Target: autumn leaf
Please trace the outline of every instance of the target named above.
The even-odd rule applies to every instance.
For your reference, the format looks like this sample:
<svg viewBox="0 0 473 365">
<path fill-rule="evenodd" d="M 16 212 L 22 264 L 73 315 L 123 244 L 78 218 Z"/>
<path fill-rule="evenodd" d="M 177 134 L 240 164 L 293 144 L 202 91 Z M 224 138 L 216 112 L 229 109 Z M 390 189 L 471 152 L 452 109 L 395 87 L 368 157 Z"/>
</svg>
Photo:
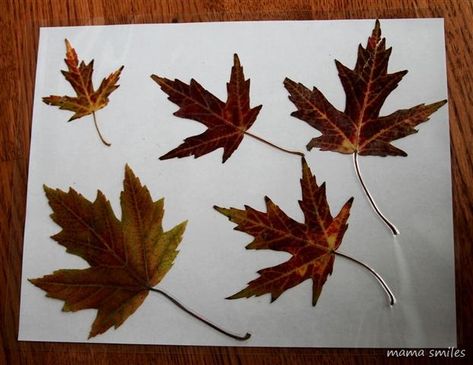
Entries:
<svg viewBox="0 0 473 365">
<path fill-rule="evenodd" d="M 291 115 L 304 121 L 321 132 L 320 136 L 313 138 L 307 145 L 308 151 L 315 147 L 323 151 L 333 151 L 346 154 L 353 154 L 356 172 L 373 208 L 395 235 L 399 233 L 396 227 L 381 213 L 362 179 L 358 164 L 358 155 L 390 156 L 408 156 L 405 152 L 391 144 L 391 142 L 417 132 L 416 126 L 421 123 L 427 121 L 432 114 L 445 104 L 446 100 L 439 101 L 428 105 L 422 104 L 406 109 L 402 109 L 385 116 L 380 116 L 380 111 L 387 97 L 398 85 L 407 71 L 388 73 L 388 63 L 392 48 L 386 49 L 386 39 L 381 37 L 380 21 L 376 20 L 375 26 L 365 48 L 359 46 L 356 64 L 353 70 L 343 65 L 339 61 L 335 61 L 339 76 L 346 95 L 346 104 L 343 112 L 335 108 L 315 86 L 311 91 L 302 84 L 286 78 L 284 84 L 289 93 L 289 98 L 297 108 Z"/>
<path fill-rule="evenodd" d="M 68 110 L 74 112 L 73 116 L 68 120 L 70 121 L 92 114 L 95 126 L 101 140 L 105 145 L 109 146 L 110 144 L 104 140 L 98 128 L 95 112 L 105 107 L 108 103 L 110 94 L 120 86 L 117 84 L 122 70 L 125 66 L 121 66 L 119 69 L 103 79 L 98 89 L 94 90 L 92 79 L 93 69 L 93 59 L 87 66 L 82 60 L 80 63 L 75 50 L 67 39 L 65 40 L 66 48 L 66 55 L 65 62 L 69 71 L 61 71 L 65 78 L 71 85 L 76 93 L 76 97 L 70 96 L 60 96 L 52 95 L 47 97 L 43 97 L 43 102 L 49 105 L 57 106 L 61 109 Z"/>
<path fill-rule="evenodd" d="M 158 84 L 165 93 L 169 95 L 168 99 L 179 106 L 179 110 L 173 114 L 178 117 L 192 119 L 205 125 L 208 129 L 201 134 L 186 138 L 181 145 L 160 157 L 161 160 L 186 157 L 192 155 L 196 158 L 223 147 L 223 163 L 227 160 L 238 147 L 245 135 L 249 136 L 280 150 L 297 155 L 304 155 L 299 152 L 290 151 L 275 145 L 247 131 L 255 121 L 263 105 L 250 108 L 250 80 L 245 80 L 242 67 L 237 54 L 235 54 L 230 80 L 227 84 L 227 102 L 222 101 L 204 88 L 193 78 L 188 85 L 177 79 L 173 81 L 156 75 L 151 75 L 152 79 Z"/>
<path fill-rule="evenodd" d="M 30 280 L 33 284 L 47 292 L 48 297 L 64 300 L 63 311 L 72 312 L 84 309 L 94 308 L 98 310 L 90 332 L 89 338 L 105 332 L 113 326 L 117 328 L 138 309 L 147 296 L 149 291 L 160 282 L 171 268 L 178 252 L 177 248 L 185 231 L 186 222 L 181 223 L 168 231 L 163 231 L 162 222 L 164 212 L 163 199 L 153 201 L 148 190 L 133 173 L 127 165 L 125 171 L 124 188 L 120 197 L 122 217 L 118 220 L 104 194 L 99 189 L 95 201 L 91 202 L 71 188 L 68 192 L 43 186 L 53 213 L 50 217 L 63 229 L 52 238 L 67 249 L 68 253 L 79 256 L 88 262 L 91 267 L 84 269 L 62 269 L 44 277 Z"/>
<path fill-rule="evenodd" d="M 328 277 L 332 273 L 336 251 L 339 247 L 345 232 L 348 226 L 347 222 L 353 198 L 348 199 L 335 218 L 332 217 L 326 196 L 325 182 L 319 187 L 306 161 L 302 158 L 302 177 L 301 181 L 302 197 L 299 203 L 304 216 L 304 223 L 298 222 L 288 216 L 269 198 L 265 196 L 266 212 L 261 212 L 248 206 L 244 209 L 213 207 L 238 225 L 234 229 L 253 235 L 255 239 L 245 247 L 249 249 L 268 249 L 287 252 L 293 256 L 287 261 L 276 266 L 263 269 L 258 272 L 260 276 L 249 283 L 247 287 L 233 295 L 229 299 L 257 296 L 270 293 L 272 301 L 276 300 L 282 293 L 308 279 L 312 279 L 312 304 L 315 305 L 320 295 L 322 288 Z"/>
<path fill-rule="evenodd" d="M 379 116 L 381 108 L 389 95 L 397 86 L 407 71 L 401 71 L 390 74 L 387 71 L 391 48 L 386 49 L 385 38 L 381 38 L 381 29 L 378 19 L 364 49 L 360 44 L 355 68 L 352 70 L 343 65 L 339 61 L 335 61 L 339 76 L 346 94 L 346 103 L 344 112 L 339 111 L 331 104 L 317 88 L 309 89 L 302 84 L 286 78 L 284 84 L 290 95 L 289 98 L 297 108 L 291 115 L 304 121 L 321 132 L 322 135 L 311 140 L 307 146 L 308 151 L 315 147 L 325 151 L 333 151 L 350 154 L 385 156 L 389 155 L 398 156 L 408 156 L 405 152 L 394 146 L 390 142 L 417 132 L 415 126 L 428 120 L 431 114 L 445 104 L 445 100 L 426 105 L 422 104 L 410 108 L 396 111 L 386 116 Z"/>
</svg>

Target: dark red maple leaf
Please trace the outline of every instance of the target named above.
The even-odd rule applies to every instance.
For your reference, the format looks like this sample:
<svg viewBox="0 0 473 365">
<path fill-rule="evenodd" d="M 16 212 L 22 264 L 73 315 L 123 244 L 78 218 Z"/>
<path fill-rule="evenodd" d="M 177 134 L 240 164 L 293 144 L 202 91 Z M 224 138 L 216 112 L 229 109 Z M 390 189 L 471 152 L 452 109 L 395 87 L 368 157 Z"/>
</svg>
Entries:
<svg viewBox="0 0 473 365">
<path fill-rule="evenodd" d="M 336 251 L 339 247 L 345 232 L 348 226 L 347 222 L 353 198 L 348 199 L 335 218 L 332 217 L 326 197 L 325 182 L 319 187 L 306 161 L 302 158 L 302 177 L 301 181 L 302 197 L 299 203 L 304 216 L 304 223 L 299 223 L 288 216 L 266 196 L 266 212 L 261 212 L 248 206 L 244 209 L 213 207 L 218 211 L 226 216 L 237 225 L 235 229 L 249 234 L 255 237 L 253 241 L 247 245 L 246 249 L 268 249 L 288 252 L 293 256 L 284 263 L 257 271 L 261 275 L 249 283 L 247 287 L 228 298 L 233 299 L 262 295 L 271 292 L 271 301 L 275 300 L 286 290 L 299 284 L 308 279 L 312 279 L 313 287 L 312 304 L 315 306 L 327 277 L 332 273 Z"/>
<path fill-rule="evenodd" d="M 286 78 L 284 84 L 290 95 L 289 98 L 297 108 L 291 115 L 306 122 L 321 132 L 321 136 L 312 139 L 307 146 L 308 150 L 317 147 L 324 151 L 333 151 L 350 154 L 385 156 L 389 155 L 402 156 L 408 156 L 405 152 L 394 146 L 390 142 L 417 132 L 415 126 L 428 120 L 431 114 L 445 104 L 446 100 L 439 101 L 428 105 L 420 104 L 409 109 L 403 109 L 386 116 L 379 116 L 381 108 L 389 94 L 395 89 L 407 71 L 401 71 L 390 74 L 387 71 L 391 48 L 386 49 L 386 43 L 385 38 L 381 38 L 381 29 L 378 19 L 365 48 L 360 45 L 358 49 L 358 55 L 355 68 L 352 70 L 343 65 L 339 61 L 335 61 L 339 76 L 346 94 L 346 103 L 344 112 L 339 111 L 325 98 L 321 91 L 314 87 L 311 91 L 302 84 Z"/>
<path fill-rule="evenodd" d="M 169 95 L 169 100 L 181 107 L 173 114 L 179 117 L 192 119 L 205 125 L 208 129 L 201 134 L 186 138 L 181 145 L 159 158 L 163 160 L 177 157 L 179 158 L 194 155 L 196 158 L 220 148 L 224 148 L 223 163 L 227 160 L 238 147 L 245 134 L 250 135 L 247 131 L 253 124 L 262 106 L 250 108 L 250 97 L 249 92 L 250 80 L 245 80 L 242 67 L 237 54 L 235 54 L 230 80 L 227 84 L 227 101 L 224 102 L 202 87 L 194 78 L 187 84 L 177 79 L 173 81 L 156 75 L 151 76 L 164 92 Z"/>
<path fill-rule="evenodd" d="M 359 45 L 355 68 L 351 70 L 336 60 L 336 65 L 346 96 L 346 103 L 344 112 L 340 111 L 334 107 L 315 86 L 311 91 L 302 84 L 286 78 L 284 84 L 289 93 L 289 98 L 297 108 L 291 115 L 306 122 L 311 126 L 320 131 L 321 135 L 312 139 L 307 145 L 308 151 L 315 147 L 323 151 L 332 151 L 348 154 L 353 154 L 355 169 L 361 184 L 374 210 L 396 236 L 400 232 L 380 211 L 362 179 L 358 163 L 358 155 L 393 156 L 408 156 L 405 152 L 390 143 L 393 141 L 417 132 L 415 127 L 419 124 L 428 120 L 431 114 L 445 104 L 446 100 L 439 101 L 428 105 L 420 104 L 411 108 L 398 110 L 386 116 L 380 116 L 380 111 L 387 97 L 397 86 L 407 71 L 401 71 L 390 74 L 387 72 L 391 48 L 386 49 L 386 43 L 385 38 L 381 38 L 380 22 L 376 20 L 375 26 L 365 48 Z"/>
</svg>

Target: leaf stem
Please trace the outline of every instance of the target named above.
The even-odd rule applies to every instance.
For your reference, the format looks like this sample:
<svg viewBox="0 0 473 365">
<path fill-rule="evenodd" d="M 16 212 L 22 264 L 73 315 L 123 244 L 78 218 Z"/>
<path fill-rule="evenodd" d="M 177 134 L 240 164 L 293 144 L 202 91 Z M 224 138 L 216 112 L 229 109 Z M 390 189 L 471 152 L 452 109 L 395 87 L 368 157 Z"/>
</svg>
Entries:
<svg viewBox="0 0 473 365">
<path fill-rule="evenodd" d="M 400 233 L 396 226 L 388 220 L 380 210 L 374 200 L 371 194 L 365 184 L 363 180 L 359 166 L 358 159 L 358 155 L 355 151 L 353 155 L 353 160 L 354 166 L 357 176 L 364 191 L 372 207 L 379 217 L 387 226 L 391 231 L 394 236 L 398 235 Z"/>
<path fill-rule="evenodd" d="M 297 155 L 302 157 L 306 156 L 302 152 L 289 150 L 276 145 L 262 138 L 247 131 L 244 132 L 244 133 L 249 136 L 259 141 L 279 150 L 290 154 Z"/>
<path fill-rule="evenodd" d="M 111 144 L 106 141 L 103 137 L 98 127 L 97 121 L 96 118 L 95 112 L 92 112 L 94 124 L 98 134 L 103 144 L 105 144 L 107 146 L 111 146 Z"/>
<path fill-rule="evenodd" d="M 148 290 L 161 294 L 181 309 L 190 315 L 202 322 L 221 333 L 232 338 L 236 340 L 243 341 L 248 340 L 251 336 L 251 334 L 247 333 L 243 336 L 233 334 L 224 330 L 212 323 L 203 318 L 199 315 L 193 312 L 184 306 L 177 300 L 165 292 L 159 289 L 148 287 Z"/>
<path fill-rule="evenodd" d="M 380 275 L 374 270 L 366 264 L 352 257 L 342 253 L 334 251 L 334 254 L 345 258 L 360 265 L 369 271 L 378 281 L 388 296 L 390 305 L 392 306 L 396 303 L 396 299 L 393 293 L 389 287 Z"/>
</svg>

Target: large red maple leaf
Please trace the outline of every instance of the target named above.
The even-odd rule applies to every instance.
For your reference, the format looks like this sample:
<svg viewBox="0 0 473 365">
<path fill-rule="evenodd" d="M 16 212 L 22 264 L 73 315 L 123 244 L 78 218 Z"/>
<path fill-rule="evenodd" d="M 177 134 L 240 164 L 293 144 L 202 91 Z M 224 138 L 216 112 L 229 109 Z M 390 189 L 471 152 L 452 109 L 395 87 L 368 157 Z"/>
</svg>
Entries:
<svg viewBox="0 0 473 365">
<path fill-rule="evenodd" d="M 387 70 L 392 48 L 386 49 L 386 39 L 381 37 L 380 23 L 377 19 L 374 28 L 365 48 L 360 45 L 358 49 L 358 55 L 355 67 L 351 70 L 336 60 L 336 65 L 342 85 L 346 94 L 346 103 L 344 112 L 338 110 L 327 100 L 320 90 L 315 87 L 311 90 L 301 84 L 286 78 L 284 84 L 290 95 L 289 98 L 297 108 L 291 115 L 306 122 L 311 126 L 320 131 L 322 135 L 311 140 L 307 146 L 308 151 L 315 147 L 325 151 L 333 151 L 350 154 L 385 156 L 389 155 L 402 156 L 408 156 L 405 152 L 394 146 L 390 142 L 417 132 L 415 126 L 428 120 L 431 114 L 445 104 L 446 100 L 439 101 L 428 105 L 420 104 L 411 108 L 399 110 L 386 116 L 380 116 L 380 110 L 386 99 L 395 88 L 407 72 L 406 70 L 389 74 Z"/>
<path fill-rule="evenodd" d="M 194 78 L 187 84 L 177 79 L 173 81 L 156 75 L 151 76 L 164 92 L 169 95 L 168 99 L 179 106 L 179 110 L 174 113 L 177 117 L 192 119 L 205 125 L 208 129 L 201 134 L 186 138 L 181 145 L 160 157 L 160 159 L 180 158 L 192 155 L 199 157 L 220 148 L 224 148 L 223 163 L 227 160 L 238 147 L 245 134 L 250 135 L 247 131 L 253 124 L 262 106 L 250 108 L 250 79 L 245 80 L 243 70 L 237 54 L 235 54 L 230 80 L 227 84 L 227 101 L 224 102 L 202 87 Z"/>
<path fill-rule="evenodd" d="M 261 275 L 249 283 L 247 287 L 228 298 L 233 299 L 262 295 L 271 292 L 271 301 L 276 300 L 284 291 L 297 285 L 308 279 L 312 279 L 313 287 L 312 303 L 315 307 L 323 286 L 333 269 L 335 254 L 341 243 L 348 226 L 347 222 L 353 198 L 348 199 L 335 218 L 332 217 L 326 196 L 325 182 L 319 187 L 306 161 L 302 158 L 302 177 L 301 181 L 302 197 L 299 203 L 304 216 L 304 223 L 299 223 L 288 216 L 266 196 L 266 212 L 261 212 L 248 206 L 244 209 L 213 207 L 218 211 L 226 216 L 237 225 L 235 229 L 249 234 L 255 237 L 253 241 L 247 245 L 246 249 L 268 249 L 288 252 L 293 256 L 284 263 L 257 271 Z"/>
</svg>

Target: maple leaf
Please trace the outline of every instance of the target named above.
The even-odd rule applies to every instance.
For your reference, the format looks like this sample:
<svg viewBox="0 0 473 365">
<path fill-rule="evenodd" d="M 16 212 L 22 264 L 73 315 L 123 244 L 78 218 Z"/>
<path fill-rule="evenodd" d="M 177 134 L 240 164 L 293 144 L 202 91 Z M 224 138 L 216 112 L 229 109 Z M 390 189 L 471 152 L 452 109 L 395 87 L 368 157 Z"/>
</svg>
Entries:
<svg viewBox="0 0 473 365">
<path fill-rule="evenodd" d="M 353 71 L 336 60 L 336 67 L 346 95 L 346 103 L 344 112 L 340 111 L 333 106 L 317 88 L 309 89 L 302 84 L 286 78 L 284 84 L 289 93 L 289 98 L 297 108 L 291 115 L 306 122 L 313 127 L 321 132 L 321 136 L 312 139 L 307 145 L 308 151 L 315 147 L 323 151 L 333 151 L 346 154 L 353 154 L 354 167 L 362 187 L 374 210 L 395 236 L 400 231 L 384 216 L 377 206 L 362 178 L 358 162 L 358 155 L 393 156 L 408 156 L 405 152 L 391 144 L 391 142 L 417 132 L 415 128 L 418 124 L 428 121 L 430 116 L 448 101 L 444 100 L 427 105 L 420 104 L 411 108 L 398 110 L 386 116 L 380 116 L 380 110 L 389 94 L 394 90 L 407 72 L 406 70 L 389 74 L 387 71 L 391 48 L 386 49 L 386 39 L 381 37 L 380 21 L 376 20 L 374 28 L 365 48 L 359 45 L 357 61 Z"/>
<path fill-rule="evenodd" d="M 249 283 L 247 287 L 227 299 L 234 299 L 255 296 L 271 293 L 271 301 L 276 300 L 284 291 L 297 285 L 308 279 L 312 279 L 313 288 L 312 303 L 315 307 L 323 286 L 333 269 L 335 254 L 341 243 L 345 232 L 348 226 L 347 222 L 353 198 L 348 199 L 335 218 L 332 217 L 326 197 L 325 182 L 319 187 L 306 161 L 302 158 L 302 177 L 301 181 L 302 197 L 299 203 L 304 216 L 304 223 L 298 222 L 288 216 L 269 198 L 265 196 L 266 212 L 261 212 L 248 206 L 244 209 L 213 207 L 238 225 L 234 229 L 253 235 L 255 239 L 245 247 L 249 249 L 268 249 L 288 252 L 293 256 L 287 261 L 276 266 L 263 269 L 258 272 L 260 276 Z"/>
<path fill-rule="evenodd" d="M 108 200 L 99 189 L 94 203 L 88 200 L 71 188 L 67 192 L 43 186 L 53 213 L 50 217 L 63 229 L 52 238 L 67 249 L 68 253 L 76 255 L 87 261 L 90 267 L 85 269 L 63 269 L 41 278 L 29 279 L 33 284 L 47 292 L 47 296 L 65 301 L 63 311 L 76 311 L 95 307 L 98 311 L 90 332 L 89 338 L 105 332 L 113 326 L 117 328 L 142 304 L 151 289 L 159 283 L 170 269 L 178 252 L 177 248 L 185 231 L 186 222 L 180 223 L 168 231 L 164 231 L 162 225 L 163 213 L 163 199 L 153 201 L 147 187 L 143 185 L 127 165 L 125 169 L 124 188 L 120 197 L 122 214 L 121 221 L 117 219 Z"/>
<path fill-rule="evenodd" d="M 320 131 L 322 135 L 311 140 L 307 146 L 308 150 L 317 147 L 324 151 L 334 151 L 347 154 L 351 154 L 385 156 L 389 155 L 400 156 L 408 156 L 405 152 L 394 146 L 390 142 L 417 132 L 415 126 L 428 120 L 431 114 L 445 104 L 446 100 L 439 101 L 428 105 L 420 104 L 409 109 L 398 110 L 386 116 L 379 117 L 381 108 L 389 94 L 395 89 L 407 71 L 396 72 L 391 74 L 387 73 L 389 59 L 392 48 L 386 49 L 385 38 L 381 38 L 380 22 L 376 20 L 375 26 L 365 48 L 359 45 L 355 68 L 351 70 L 336 60 L 336 65 L 340 79 L 346 94 L 346 103 L 344 112 L 339 111 L 331 104 L 317 88 L 309 89 L 302 84 L 286 78 L 284 84 L 290 95 L 289 98 L 297 108 L 291 115 L 306 122 L 311 126 Z"/>
<path fill-rule="evenodd" d="M 175 158 L 180 158 L 194 155 L 196 158 L 220 148 L 224 148 L 223 163 L 227 160 L 237 148 L 245 135 L 250 135 L 247 131 L 255 121 L 262 105 L 250 109 L 250 97 L 249 92 L 250 80 L 245 80 L 242 67 L 237 54 L 234 54 L 234 64 L 232 68 L 230 80 L 227 84 L 227 99 L 225 103 L 205 89 L 195 80 L 191 79 L 190 84 L 186 84 L 177 79 L 173 81 L 153 74 L 151 77 L 169 97 L 168 99 L 180 107 L 178 111 L 173 114 L 179 117 L 192 119 L 205 125 L 208 129 L 201 134 L 186 138 L 181 145 L 160 157 L 161 160 Z"/>
<path fill-rule="evenodd" d="M 57 106 L 61 109 L 68 110 L 74 112 L 73 116 L 68 120 L 70 121 L 92 114 L 95 126 L 100 138 L 105 145 L 111 145 L 104 140 L 98 128 L 96 119 L 95 112 L 105 107 L 108 103 L 110 94 L 120 86 L 117 83 L 124 66 L 122 66 L 116 71 L 112 73 L 107 77 L 103 79 L 98 89 L 94 90 L 92 79 L 94 59 L 86 65 L 82 60 L 80 63 L 75 50 L 67 39 L 65 40 L 66 48 L 66 55 L 65 62 L 69 71 L 60 70 L 65 78 L 71 85 L 76 93 L 77 97 L 51 95 L 47 97 L 43 97 L 43 102 L 49 105 Z"/>
</svg>

